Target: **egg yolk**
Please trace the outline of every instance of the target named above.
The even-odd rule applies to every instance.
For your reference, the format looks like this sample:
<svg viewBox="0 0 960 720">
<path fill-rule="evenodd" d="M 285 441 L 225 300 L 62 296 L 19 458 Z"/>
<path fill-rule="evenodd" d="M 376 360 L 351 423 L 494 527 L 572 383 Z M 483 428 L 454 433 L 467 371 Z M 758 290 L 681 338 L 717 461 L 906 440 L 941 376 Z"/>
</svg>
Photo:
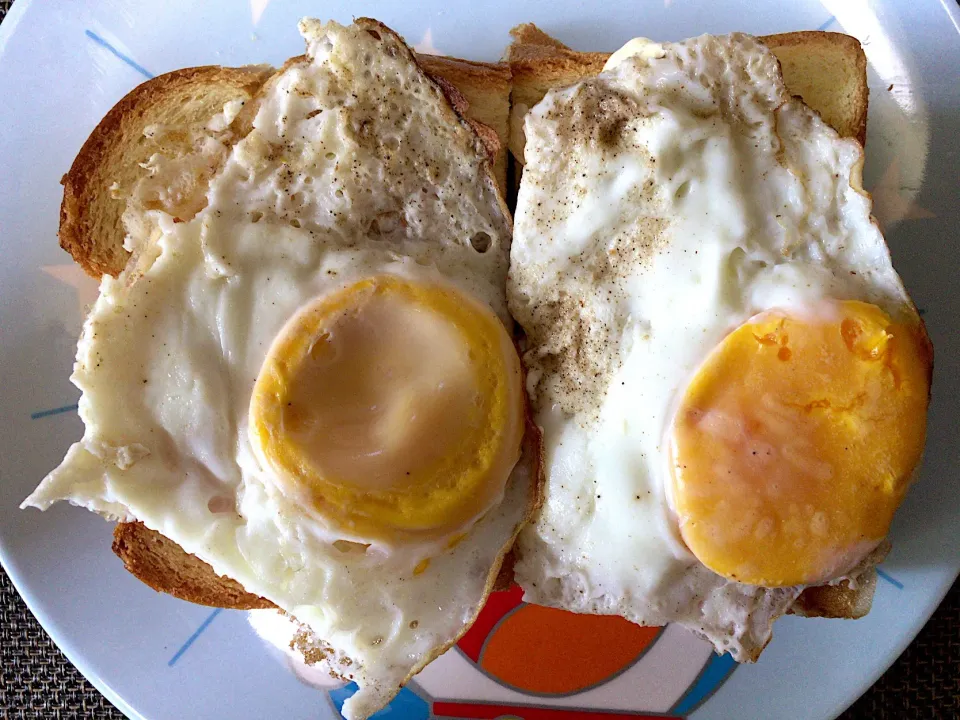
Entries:
<svg viewBox="0 0 960 720">
<path fill-rule="evenodd" d="M 931 362 L 929 346 L 918 328 L 894 323 L 878 307 L 861 301 L 831 302 L 808 313 L 766 312 L 738 327 L 711 353 L 687 388 L 669 433 L 672 465 L 671 497 L 684 542 L 702 563 L 722 576 L 744 583 L 773 587 L 824 582 L 850 569 L 883 539 L 923 451 Z"/>
<path fill-rule="evenodd" d="M 332 525 L 363 539 L 397 541 L 412 537 L 440 537 L 462 528 L 496 503 L 519 456 L 523 425 L 522 371 L 512 340 L 492 310 L 450 286 L 416 282 L 387 274 L 363 280 L 334 293 L 322 296 L 295 315 L 274 342 L 254 386 L 250 416 L 251 434 L 264 459 L 295 496 L 304 498 Z"/>
</svg>

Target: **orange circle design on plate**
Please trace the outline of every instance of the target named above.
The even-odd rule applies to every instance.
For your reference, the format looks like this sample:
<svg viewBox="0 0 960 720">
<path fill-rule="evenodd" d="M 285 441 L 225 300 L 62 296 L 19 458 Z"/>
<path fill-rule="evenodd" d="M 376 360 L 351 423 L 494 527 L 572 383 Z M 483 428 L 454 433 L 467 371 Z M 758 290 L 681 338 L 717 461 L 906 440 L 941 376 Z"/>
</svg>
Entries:
<svg viewBox="0 0 960 720">
<path fill-rule="evenodd" d="M 526 604 L 507 616 L 488 639 L 480 660 L 480 666 L 497 679 L 520 690 L 546 694 L 566 694 L 580 691 L 609 679 L 633 663 L 658 635 L 660 628 L 641 627 L 617 616 L 580 615 L 561 610 Z"/>
</svg>

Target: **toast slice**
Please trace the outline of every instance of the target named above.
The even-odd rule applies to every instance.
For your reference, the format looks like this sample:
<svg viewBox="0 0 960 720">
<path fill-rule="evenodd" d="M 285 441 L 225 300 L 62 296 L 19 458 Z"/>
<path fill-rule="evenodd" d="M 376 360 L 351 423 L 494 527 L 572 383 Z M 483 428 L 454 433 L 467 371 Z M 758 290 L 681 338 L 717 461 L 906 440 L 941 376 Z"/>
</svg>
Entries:
<svg viewBox="0 0 960 720">
<path fill-rule="evenodd" d="M 780 61 L 785 84 L 791 93 L 799 96 L 842 136 L 855 138 L 863 145 L 865 140 L 868 94 L 866 75 L 866 58 L 857 39 L 843 34 L 817 31 L 804 31 L 760 37 Z M 549 89 L 571 84 L 601 71 L 610 53 L 573 51 L 532 24 L 522 24 L 510 31 L 514 39 L 507 51 L 513 82 L 509 151 L 519 164 L 523 165 L 523 119 L 527 111 L 539 102 Z"/>
<path fill-rule="evenodd" d="M 132 229 L 124 211 L 134 202 L 140 207 L 162 207 L 178 217 L 178 207 L 191 214 L 204 205 L 204 189 L 232 143 L 244 136 L 255 111 L 255 95 L 275 70 L 265 66 L 234 68 L 207 66 L 174 71 L 143 83 L 118 102 L 91 133 L 62 182 L 64 189 L 59 232 L 60 244 L 92 277 L 120 274 L 131 256 L 124 237 Z M 272 603 L 245 591 L 239 583 L 216 574 L 212 568 L 167 538 L 140 523 L 122 522 L 115 527 L 113 549 L 129 572 L 152 588 L 201 605 L 247 610 L 273 607 Z M 452 106 L 470 123 L 490 151 L 494 173 L 502 192 L 506 186 L 507 166 L 506 138 L 509 119 L 510 72 L 508 65 L 479 63 L 438 56 L 417 56 L 425 71 L 440 85 Z M 160 183 L 150 173 L 159 167 L 163 170 Z M 225 116 L 225 106 L 232 103 L 235 110 Z M 207 140 L 215 138 L 214 151 Z"/>
<path fill-rule="evenodd" d="M 842 136 L 856 138 L 862 145 L 865 139 L 867 104 L 866 59 L 858 40 L 842 34 L 814 31 L 806 31 L 767 36 L 760 38 L 774 53 L 780 62 L 785 84 L 791 93 L 798 95 Z M 513 83 L 509 149 L 516 162 L 514 176 L 518 184 L 522 170 L 524 145 L 523 122 L 527 111 L 538 103 L 550 89 L 569 85 L 600 72 L 609 57 L 610 53 L 576 52 L 532 24 L 522 24 L 510 31 L 515 41 L 508 48 L 506 56 L 511 68 Z M 869 613 L 876 585 L 876 572 L 872 565 L 881 561 L 889 546 L 885 542 L 871 558 L 867 566 L 851 574 L 855 581 L 844 580 L 837 584 L 810 588 L 804 591 L 789 612 L 806 617 L 859 618 Z"/>
</svg>

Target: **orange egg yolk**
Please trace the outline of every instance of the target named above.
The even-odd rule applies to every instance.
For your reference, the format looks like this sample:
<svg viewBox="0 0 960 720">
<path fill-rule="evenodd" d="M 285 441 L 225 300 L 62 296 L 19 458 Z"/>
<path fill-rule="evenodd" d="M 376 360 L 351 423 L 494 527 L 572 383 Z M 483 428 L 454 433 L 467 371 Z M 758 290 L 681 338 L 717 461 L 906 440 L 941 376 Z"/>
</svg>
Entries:
<svg viewBox="0 0 960 720">
<path fill-rule="evenodd" d="M 849 570 L 884 538 L 923 450 L 932 357 L 920 328 L 895 323 L 878 307 L 861 301 L 830 302 L 810 313 L 765 312 L 734 330 L 708 357 L 685 392 L 669 432 L 672 476 L 671 496 L 684 542 L 702 563 L 720 575 L 743 583 L 774 587 L 825 582 Z"/>
<path fill-rule="evenodd" d="M 413 281 L 383 274 L 320 297 L 293 317 L 274 342 L 258 376 L 251 401 L 250 432 L 265 462 L 297 497 L 305 497 L 331 525 L 364 539 L 394 542 L 412 538 L 442 537 L 463 528 L 498 501 L 519 454 L 523 427 L 522 369 L 510 336 L 491 309 L 450 286 Z"/>
</svg>

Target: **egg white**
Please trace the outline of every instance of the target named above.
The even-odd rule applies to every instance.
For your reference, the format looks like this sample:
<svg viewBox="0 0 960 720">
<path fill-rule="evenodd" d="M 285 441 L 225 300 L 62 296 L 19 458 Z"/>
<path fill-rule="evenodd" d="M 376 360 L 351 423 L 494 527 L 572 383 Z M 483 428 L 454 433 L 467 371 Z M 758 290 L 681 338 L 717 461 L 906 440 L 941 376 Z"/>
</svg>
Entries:
<svg viewBox="0 0 960 720">
<path fill-rule="evenodd" d="M 679 398 L 697 367 L 726 334 L 760 311 L 773 308 L 802 309 L 825 298 L 867 300 L 896 318 L 917 318 L 870 213 L 870 200 L 859 186 L 862 149 L 855 141 L 842 139 L 811 110 L 786 92 L 775 56 L 756 39 L 738 34 L 660 45 L 639 41 L 615 56 L 602 75 L 550 93 L 526 117 L 525 167 L 518 198 L 508 291 L 511 310 L 528 335 L 528 384 L 537 421 L 545 431 L 546 499 L 538 520 L 520 534 L 516 575 L 527 600 L 580 612 L 618 614 L 645 625 L 681 622 L 741 660 L 754 659 L 770 638 L 772 621 L 787 610 L 803 588 L 768 589 L 731 582 L 703 567 L 683 545 L 667 494 L 669 471 L 663 440 Z"/>
</svg>

